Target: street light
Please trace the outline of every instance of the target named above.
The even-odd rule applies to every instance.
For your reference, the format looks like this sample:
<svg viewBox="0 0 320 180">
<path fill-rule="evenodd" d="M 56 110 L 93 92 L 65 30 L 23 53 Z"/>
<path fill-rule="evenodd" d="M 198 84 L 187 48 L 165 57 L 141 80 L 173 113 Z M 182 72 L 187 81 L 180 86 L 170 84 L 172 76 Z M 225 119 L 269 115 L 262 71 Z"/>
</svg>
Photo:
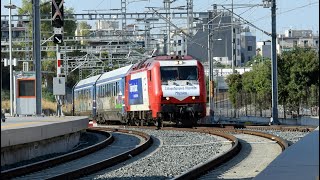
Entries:
<svg viewBox="0 0 320 180">
<path fill-rule="evenodd" d="M 16 9 L 16 6 L 12 4 L 11 5 L 11 0 L 8 2 L 10 2 L 9 5 L 5 5 L 4 7 L 9 9 L 9 59 L 10 65 L 9 63 L 10 71 L 10 80 L 9 78 L 10 84 L 10 115 L 13 116 L 13 85 L 13 71 L 12 64 L 13 66 L 12 59 L 12 41 L 11 18 L 11 9 Z"/>
<path fill-rule="evenodd" d="M 213 93 L 213 89 L 212 87 L 214 86 L 213 81 L 213 69 L 212 56 L 211 52 L 212 54 L 212 41 L 216 40 L 218 41 L 223 40 L 220 38 L 216 39 L 212 39 L 213 33 L 211 33 L 210 28 L 210 23 L 215 19 L 211 19 L 207 24 L 208 42 L 208 54 L 209 72 L 209 113 L 210 121 L 213 115 L 214 117 L 213 108 L 214 102 Z"/>
</svg>

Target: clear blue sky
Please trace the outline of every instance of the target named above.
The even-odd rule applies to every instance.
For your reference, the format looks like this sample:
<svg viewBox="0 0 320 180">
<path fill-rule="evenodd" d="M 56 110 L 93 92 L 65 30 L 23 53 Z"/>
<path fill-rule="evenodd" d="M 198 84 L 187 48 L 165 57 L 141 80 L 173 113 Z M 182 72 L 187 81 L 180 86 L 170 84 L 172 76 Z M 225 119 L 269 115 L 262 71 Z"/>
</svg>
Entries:
<svg viewBox="0 0 320 180">
<path fill-rule="evenodd" d="M 285 29 L 309 29 L 316 33 L 319 31 L 319 0 L 277 0 L 277 33 L 283 33 Z M 258 7 L 250 8 L 240 8 L 235 5 L 234 8 L 234 12 L 251 22 L 258 27 L 271 33 L 271 9 L 269 8 Z M 121 0 L 65 0 L 65 6 L 74 8 L 76 13 L 86 13 L 82 10 L 107 9 L 121 8 Z M 127 6 L 127 12 L 143 12 L 147 10 L 145 6 L 163 7 L 163 0 L 148 0 L 141 2 L 134 2 L 140 0 L 126 0 L 130 3 Z M 232 0 L 194 0 L 194 12 L 207 11 L 208 9 L 212 9 L 212 4 L 231 4 Z M 234 4 L 261 4 L 263 0 L 233 0 Z M 270 39 L 270 38 L 262 33 L 251 28 L 256 36 L 258 41 Z M 9 0 L 1 0 L 1 14 L 8 14 L 8 10 L 3 7 L 5 4 L 9 4 Z M 171 4 L 172 7 L 186 5 L 186 0 L 178 0 Z M 185 25 L 185 21 L 179 20 L 173 22 L 180 27 Z M 21 0 L 12 0 L 12 3 L 18 6 L 21 6 Z M 12 14 L 16 14 L 16 10 L 13 10 Z M 92 20 L 89 24 L 93 24 Z"/>
</svg>

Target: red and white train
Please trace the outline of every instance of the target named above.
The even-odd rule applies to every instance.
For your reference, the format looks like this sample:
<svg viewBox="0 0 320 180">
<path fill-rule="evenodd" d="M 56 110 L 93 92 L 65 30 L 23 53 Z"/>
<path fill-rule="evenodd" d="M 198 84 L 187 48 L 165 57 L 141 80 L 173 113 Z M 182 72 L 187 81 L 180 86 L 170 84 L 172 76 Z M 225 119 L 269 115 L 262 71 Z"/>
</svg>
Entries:
<svg viewBox="0 0 320 180">
<path fill-rule="evenodd" d="M 93 118 L 97 119 L 97 123 L 106 123 L 114 121 L 119 121 L 123 123 L 135 124 L 137 125 L 141 123 L 156 124 L 162 121 L 171 121 L 177 124 L 188 125 L 194 126 L 198 120 L 206 115 L 206 90 L 204 70 L 203 66 L 200 61 L 194 59 L 190 56 L 159 56 L 150 58 L 133 65 L 128 66 L 93 77 L 81 81 L 74 87 L 74 115 L 89 115 Z M 92 106 L 85 106 L 86 102 Z"/>
</svg>

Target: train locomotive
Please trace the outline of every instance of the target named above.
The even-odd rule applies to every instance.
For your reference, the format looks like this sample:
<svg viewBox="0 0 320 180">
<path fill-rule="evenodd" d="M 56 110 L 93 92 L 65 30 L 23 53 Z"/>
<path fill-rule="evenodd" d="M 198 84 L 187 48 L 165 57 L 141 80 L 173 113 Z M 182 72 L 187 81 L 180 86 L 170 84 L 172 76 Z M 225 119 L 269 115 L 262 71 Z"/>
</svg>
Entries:
<svg viewBox="0 0 320 180">
<path fill-rule="evenodd" d="M 189 56 L 156 56 L 142 61 L 136 64 L 127 66 L 82 80 L 75 86 L 73 92 L 74 96 L 74 115 L 87 115 L 97 120 L 97 123 L 105 123 L 109 124 L 119 122 L 132 125 L 152 124 L 156 125 L 163 121 L 170 121 L 179 125 L 195 126 L 198 120 L 206 115 L 206 93 L 204 69 L 202 63 Z"/>
</svg>

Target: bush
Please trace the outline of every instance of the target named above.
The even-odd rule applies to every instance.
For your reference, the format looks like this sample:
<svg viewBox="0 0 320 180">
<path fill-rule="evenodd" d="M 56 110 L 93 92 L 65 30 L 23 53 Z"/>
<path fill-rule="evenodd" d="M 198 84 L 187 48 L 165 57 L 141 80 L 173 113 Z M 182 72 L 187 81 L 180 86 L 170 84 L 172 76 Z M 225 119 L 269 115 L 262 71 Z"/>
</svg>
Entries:
<svg viewBox="0 0 320 180">
<path fill-rule="evenodd" d="M 42 91 L 42 98 L 46 99 L 48 101 L 53 102 L 57 101 L 55 99 L 55 97 L 52 92 L 48 91 L 48 89 L 47 88 L 43 88 Z"/>
<path fill-rule="evenodd" d="M 10 98 L 10 91 L 8 90 L 2 90 L 1 93 L 1 100 L 3 101 L 11 99 Z"/>
</svg>

